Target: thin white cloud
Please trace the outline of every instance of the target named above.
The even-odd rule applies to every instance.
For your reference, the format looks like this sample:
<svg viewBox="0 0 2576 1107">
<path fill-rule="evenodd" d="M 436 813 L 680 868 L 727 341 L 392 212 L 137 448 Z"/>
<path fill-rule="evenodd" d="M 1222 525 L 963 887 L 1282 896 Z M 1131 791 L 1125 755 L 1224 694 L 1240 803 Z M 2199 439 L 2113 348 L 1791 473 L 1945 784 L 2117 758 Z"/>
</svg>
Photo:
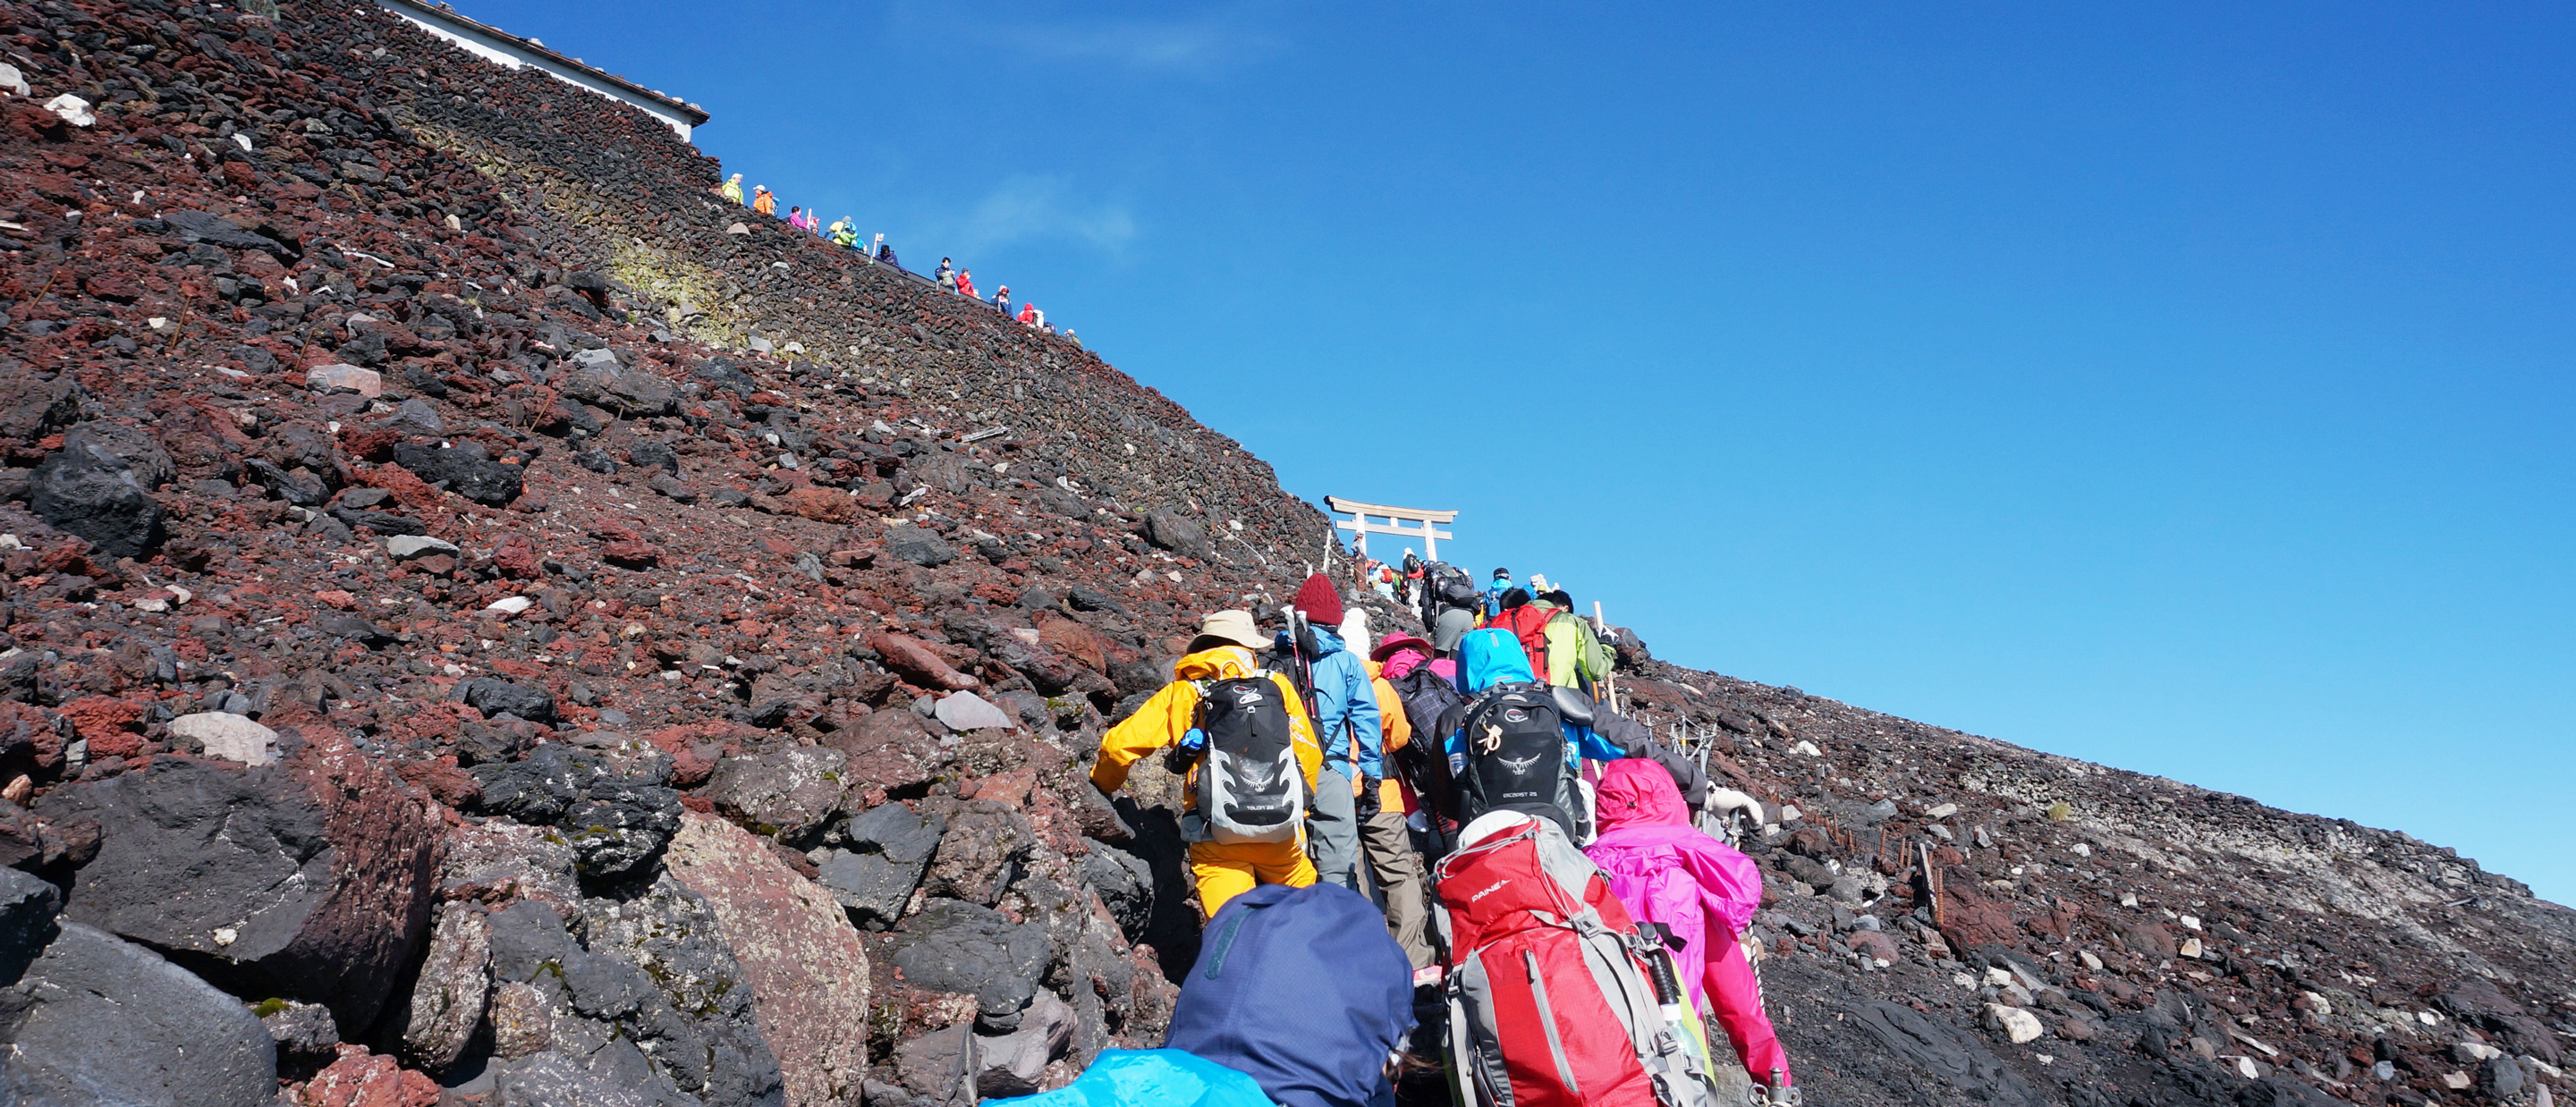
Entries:
<svg viewBox="0 0 2576 1107">
<path fill-rule="evenodd" d="M 1218 16 L 1174 23 L 1128 21 L 997 27 L 993 38 L 1030 57 L 1054 60 L 1104 63 L 1142 72 L 1204 74 L 1266 45 Z"/>
<path fill-rule="evenodd" d="M 960 255 L 1022 242 L 1054 238 L 1084 241 L 1109 251 L 1121 250 L 1137 233 L 1135 221 L 1126 207 L 1112 203 L 1083 203 L 1064 179 L 1053 175 L 1020 175 L 1006 179 L 975 203 L 949 238 Z"/>
<path fill-rule="evenodd" d="M 1177 19 L 1137 19 L 1074 17 L 1050 19 L 1023 12 L 1005 20 L 966 18 L 948 4 L 931 10 L 916 6 L 894 12 L 898 19 L 930 34 L 1006 50 L 1032 60 L 1104 65 L 1139 74 L 1206 76 L 1272 51 L 1279 41 L 1262 26 L 1268 21 L 1256 5 L 1238 4 Z"/>
</svg>

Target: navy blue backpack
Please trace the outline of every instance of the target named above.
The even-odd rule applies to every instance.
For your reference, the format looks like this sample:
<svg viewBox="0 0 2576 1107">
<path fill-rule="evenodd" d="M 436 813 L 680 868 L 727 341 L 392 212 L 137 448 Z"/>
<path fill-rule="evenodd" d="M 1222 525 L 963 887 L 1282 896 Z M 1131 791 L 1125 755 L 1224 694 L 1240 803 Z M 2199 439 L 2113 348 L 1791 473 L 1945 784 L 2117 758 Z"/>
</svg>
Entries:
<svg viewBox="0 0 2576 1107">
<path fill-rule="evenodd" d="M 1383 1073 L 1391 1052 L 1401 1048 L 1414 1025 L 1410 962 L 1388 933 L 1383 915 L 1367 898 L 1336 885 L 1319 884 L 1302 888 L 1266 884 L 1229 900 L 1205 929 L 1199 958 L 1182 984 L 1166 1045 L 1247 1074 L 1281 1107 L 1362 1107 L 1393 1104 L 1393 1089 Z"/>
</svg>

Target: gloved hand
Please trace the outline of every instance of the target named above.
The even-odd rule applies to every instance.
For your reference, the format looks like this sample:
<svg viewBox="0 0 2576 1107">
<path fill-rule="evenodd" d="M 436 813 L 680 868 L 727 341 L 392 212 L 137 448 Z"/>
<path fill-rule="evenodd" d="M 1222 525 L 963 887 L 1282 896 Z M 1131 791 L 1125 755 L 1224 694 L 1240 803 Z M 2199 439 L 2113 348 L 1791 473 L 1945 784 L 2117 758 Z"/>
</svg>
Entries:
<svg viewBox="0 0 2576 1107">
<path fill-rule="evenodd" d="M 1355 798 L 1355 814 L 1358 819 L 1365 820 L 1373 817 L 1381 812 L 1383 799 L 1382 782 L 1379 778 L 1370 778 L 1364 777 L 1360 779 L 1361 788 Z"/>
</svg>

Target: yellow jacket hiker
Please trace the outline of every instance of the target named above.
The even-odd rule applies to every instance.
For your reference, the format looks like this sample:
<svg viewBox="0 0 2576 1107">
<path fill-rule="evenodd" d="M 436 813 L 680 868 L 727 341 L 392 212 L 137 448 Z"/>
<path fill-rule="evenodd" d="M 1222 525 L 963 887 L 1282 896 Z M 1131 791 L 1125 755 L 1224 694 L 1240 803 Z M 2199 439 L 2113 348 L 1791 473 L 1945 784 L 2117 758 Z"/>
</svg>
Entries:
<svg viewBox="0 0 2576 1107">
<path fill-rule="evenodd" d="M 1200 682 L 1253 677 L 1258 671 L 1254 651 L 1266 645 L 1248 612 L 1223 610 L 1204 618 L 1187 654 L 1175 664 L 1175 678 L 1132 715 L 1105 733 L 1090 778 L 1104 794 L 1123 787 L 1134 762 L 1177 744 L 1199 723 Z M 1184 817 L 1183 826 L 1204 912 L 1211 917 L 1227 900 L 1260 884 L 1312 885 L 1317 873 L 1305 852 L 1302 832 L 1289 841 L 1221 843 L 1191 831 L 1201 820 Z M 1286 702 L 1291 742 L 1304 778 L 1303 795 L 1312 797 L 1323 757 L 1302 702 L 1287 675 L 1270 674 Z M 1184 786 L 1184 812 L 1197 808 L 1199 763 L 1193 763 Z"/>
</svg>

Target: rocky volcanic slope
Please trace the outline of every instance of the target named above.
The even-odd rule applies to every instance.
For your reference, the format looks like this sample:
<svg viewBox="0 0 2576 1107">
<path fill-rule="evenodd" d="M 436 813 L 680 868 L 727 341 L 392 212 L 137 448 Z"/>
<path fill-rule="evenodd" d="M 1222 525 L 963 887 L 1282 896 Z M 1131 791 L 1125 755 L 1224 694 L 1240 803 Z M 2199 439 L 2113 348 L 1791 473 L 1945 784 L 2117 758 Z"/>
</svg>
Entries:
<svg viewBox="0 0 2576 1107">
<path fill-rule="evenodd" d="M 1194 613 L 1284 595 L 1330 532 L 1256 460 L 1094 356 L 708 198 L 717 167 L 649 118 L 540 76 L 478 63 L 375 9 L 288 3 L 273 22 L 229 8 L 0 3 L 0 55 L 32 88 L 0 99 L 0 533 L 0 1041 L 0 1091 L 27 1103 L 909 1104 L 1056 1085 L 1107 1046 L 1157 1044 L 1196 930 L 1165 775 L 1149 767 L 1114 808 L 1082 779 L 1101 726 L 1154 687 Z M 1628 636 L 1631 706 L 1712 741 L 1711 773 L 1799 814 L 1751 848 L 1772 872 L 1764 973 L 1811 1096 L 1848 1103 L 2536 1100 L 2576 1027 L 2568 912 L 2414 840 L 2055 758 L 1654 661 Z M 36 106 L 66 92 L 98 106 L 86 125 Z"/>
</svg>

